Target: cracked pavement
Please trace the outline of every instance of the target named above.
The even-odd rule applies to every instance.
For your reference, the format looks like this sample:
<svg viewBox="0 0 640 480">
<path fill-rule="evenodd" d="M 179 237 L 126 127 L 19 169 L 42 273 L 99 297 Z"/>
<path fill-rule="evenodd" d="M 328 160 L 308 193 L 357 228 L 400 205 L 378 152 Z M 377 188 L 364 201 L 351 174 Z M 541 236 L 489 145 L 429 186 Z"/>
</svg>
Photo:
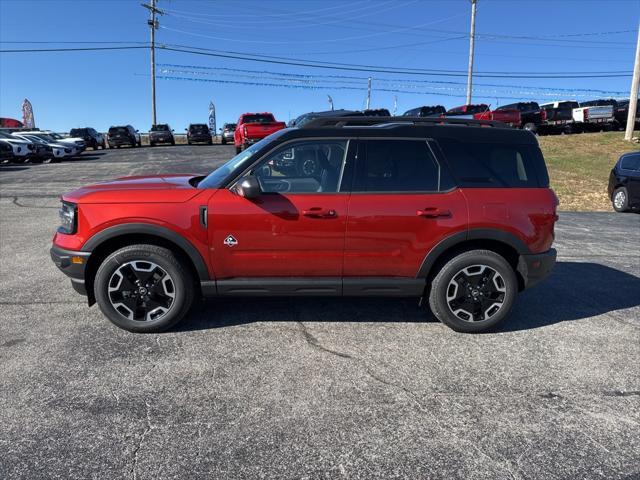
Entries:
<svg viewBox="0 0 640 480">
<path fill-rule="evenodd" d="M 89 309 L 50 260 L 48 250 L 57 221 L 57 195 L 82 184 L 132 174 L 187 171 L 203 174 L 232 155 L 232 147 L 182 147 L 86 152 L 80 161 L 49 165 L 0 167 L 0 478 L 219 479 L 429 478 L 434 479 L 640 479 L 640 214 L 562 213 L 557 229 L 558 265 L 550 279 L 519 296 L 511 318 L 495 332 L 477 335 L 458 334 L 429 318 L 413 299 L 226 299 L 197 304 L 187 320 L 174 331 L 156 335 L 131 334 L 111 326 L 95 306 Z"/>
</svg>

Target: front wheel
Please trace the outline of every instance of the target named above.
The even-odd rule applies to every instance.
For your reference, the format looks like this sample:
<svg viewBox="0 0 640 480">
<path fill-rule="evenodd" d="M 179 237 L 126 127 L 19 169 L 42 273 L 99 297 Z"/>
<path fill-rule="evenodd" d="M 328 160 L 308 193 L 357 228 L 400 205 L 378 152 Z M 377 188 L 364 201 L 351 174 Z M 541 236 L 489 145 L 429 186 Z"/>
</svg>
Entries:
<svg viewBox="0 0 640 480">
<path fill-rule="evenodd" d="M 435 317 L 455 331 L 467 333 L 480 332 L 496 325 L 507 317 L 513 305 L 518 288 L 518 283 L 514 270 L 504 257 L 492 251 L 484 250 L 472 250 L 458 255 L 447 262 L 433 280 L 429 297 L 429 305 Z"/>
<path fill-rule="evenodd" d="M 193 301 L 194 280 L 170 249 L 152 245 L 140 244 L 122 248 L 108 256 L 99 267 L 94 284 L 96 300 L 101 310 L 109 320 L 117 326 L 128 331 L 148 333 L 164 331 L 179 322 L 187 313 Z"/>
<path fill-rule="evenodd" d="M 628 199 L 628 193 L 626 187 L 618 187 L 614 192 L 612 196 L 612 204 L 615 211 L 620 213 L 625 212 L 629 210 Z"/>
</svg>

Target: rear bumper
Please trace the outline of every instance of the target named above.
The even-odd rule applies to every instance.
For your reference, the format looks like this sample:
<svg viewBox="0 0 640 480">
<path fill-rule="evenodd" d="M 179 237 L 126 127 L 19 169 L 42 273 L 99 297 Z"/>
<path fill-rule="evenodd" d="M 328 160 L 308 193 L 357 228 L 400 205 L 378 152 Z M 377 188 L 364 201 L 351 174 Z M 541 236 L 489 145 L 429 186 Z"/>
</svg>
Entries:
<svg viewBox="0 0 640 480">
<path fill-rule="evenodd" d="M 90 252 L 74 251 L 63 249 L 54 245 L 50 250 L 51 257 L 55 265 L 66 275 L 70 278 L 74 290 L 83 295 L 87 295 L 85 284 L 85 271 Z"/>
<path fill-rule="evenodd" d="M 548 251 L 540 254 L 520 255 L 517 270 L 522 277 L 525 289 L 532 287 L 548 276 L 556 263 L 557 251 L 553 248 Z"/>
</svg>

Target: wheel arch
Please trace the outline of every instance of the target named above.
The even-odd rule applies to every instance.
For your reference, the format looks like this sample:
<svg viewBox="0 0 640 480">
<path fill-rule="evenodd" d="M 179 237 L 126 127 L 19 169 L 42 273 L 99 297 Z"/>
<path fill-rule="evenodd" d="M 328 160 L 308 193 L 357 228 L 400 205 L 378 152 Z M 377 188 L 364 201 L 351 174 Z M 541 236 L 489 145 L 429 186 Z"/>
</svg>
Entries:
<svg viewBox="0 0 640 480">
<path fill-rule="evenodd" d="M 512 267 L 518 280 L 519 290 L 524 289 L 525 281 L 518 269 L 519 256 L 525 254 L 532 254 L 524 242 L 513 234 L 501 230 L 489 229 L 474 229 L 458 233 L 446 238 L 436 245 L 425 257 L 418 272 L 417 278 L 426 278 L 427 289 L 439 270 L 452 258 L 463 252 L 477 249 L 490 250 L 504 257 Z"/>
<path fill-rule="evenodd" d="M 83 251 L 91 252 L 85 270 L 85 283 L 89 304 L 95 303 L 94 284 L 95 276 L 100 265 L 105 258 L 115 251 L 128 245 L 141 244 L 155 245 L 169 249 L 185 264 L 197 282 L 198 288 L 201 281 L 209 280 L 210 276 L 206 264 L 199 251 L 187 240 L 178 234 L 166 228 L 158 226 L 145 224 L 127 224 L 108 228 L 97 234 L 84 244 Z"/>
</svg>

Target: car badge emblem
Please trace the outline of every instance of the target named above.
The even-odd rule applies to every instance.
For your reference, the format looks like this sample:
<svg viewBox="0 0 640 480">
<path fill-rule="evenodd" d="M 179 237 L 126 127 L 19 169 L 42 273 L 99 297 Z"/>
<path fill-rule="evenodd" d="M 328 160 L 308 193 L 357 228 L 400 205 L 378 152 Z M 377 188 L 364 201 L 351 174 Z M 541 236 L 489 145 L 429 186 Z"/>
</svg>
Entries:
<svg viewBox="0 0 640 480">
<path fill-rule="evenodd" d="M 228 235 L 225 239 L 223 243 L 227 246 L 230 247 L 232 247 L 238 244 L 238 241 L 232 235 Z"/>
</svg>

